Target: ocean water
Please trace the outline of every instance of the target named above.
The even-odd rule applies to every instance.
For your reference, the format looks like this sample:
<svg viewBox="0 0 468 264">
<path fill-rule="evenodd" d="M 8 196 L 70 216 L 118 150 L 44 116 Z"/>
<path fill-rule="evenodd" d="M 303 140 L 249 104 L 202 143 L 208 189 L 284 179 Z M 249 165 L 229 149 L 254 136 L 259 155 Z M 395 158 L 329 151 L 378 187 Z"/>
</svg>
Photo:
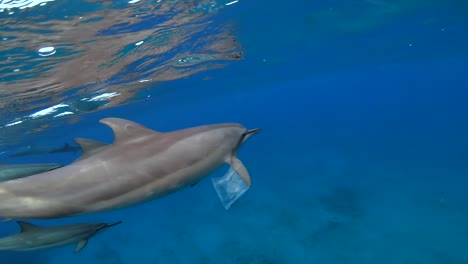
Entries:
<svg viewBox="0 0 468 264">
<path fill-rule="evenodd" d="M 122 209 L 59 219 L 26 221 L 45 226 L 91 222 L 124 222 L 93 237 L 83 251 L 73 255 L 74 245 L 29 252 L 0 252 L 0 263 L 70 264 L 87 263 L 118 264 L 191 263 L 294 263 L 467 264 L 468 258 L 468 3 L 464 1 L 421 0 L 251 1 L 86 1 L 57 0 L 53 1 L 0 1 L 0 161 L 7 164 L 56 162 L 67 164 L 79 157 L 80 151 L 53 152 L 67 144 L 74 146 L 73 137 L 85 137 L 110 143 L 114 140 L 111 130 L 97 121 L 106 117 L 125 118 L 159 131 L 168 131 L 210 123 L 238 122 L 249 128 L 262 128 L 237 153 L 251 174 L 252 186 L 228 211 L 224 209 L 209 178 L 222 176 L 229 167 L 223 166 L 195 186 L 156 200 Z M 0 237 L 20 231 L 14 221 L 0 223 Z M 14 156 L 28 147 L 39 151 Z"/>
</svg>

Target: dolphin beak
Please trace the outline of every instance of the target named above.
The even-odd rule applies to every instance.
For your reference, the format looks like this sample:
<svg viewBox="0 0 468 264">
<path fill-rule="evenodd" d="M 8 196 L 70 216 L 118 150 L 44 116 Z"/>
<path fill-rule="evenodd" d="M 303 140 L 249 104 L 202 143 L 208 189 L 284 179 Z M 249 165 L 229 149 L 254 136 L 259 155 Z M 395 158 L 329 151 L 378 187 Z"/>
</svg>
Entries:
<svg viewBox="0 0 468 264">
<path fill-rule="evenodd" d="M 261 130 L 260 128 L 254 128 L 256 129 L 251 129 L 246 131 L 244 134 L 244 136 L 247 135 L 251 135 L 259 133 Z"/>
<path fill-rule="evenodd" d="M 235 150 L 236 152 L 240 145 L 240 144 L 244 143 L 249 137 L 260 132 L 262 130 L 259 128 L 254 128 L 256 129 L 252 129 L 248 130 L 242 134 L 241 138 L 239 142 L 239 144 L 236 148 Z"/>
<path fill-rule="evenodd" d="M 102 227 L 98 228 L 97 232 L 98 231 L 102 231 L 100 230 L 106 229 L 110 227 L 118 225 L 122 223 L 122 221 L 119 221 L 114 223 L 108 224 L 104 224 Z"/>
<path fill-rule="evenodd" d="M 262 130 L 259 128 L 254 128 L 256 129 L 252 129 L 248 130 L 242 134 L 238 143 L 236 147 L 234 148 L 233 153 L 236 153 L 240 146 L 242 144 L 251 136 L 260 132 Z"/>
<path fill-rule="evenodd" d="M 122 223 L 122 221 L 119 221 L 114 223 L 108 224 L 107 223 L 106 228 L 118 225 Z"/>
</svg>

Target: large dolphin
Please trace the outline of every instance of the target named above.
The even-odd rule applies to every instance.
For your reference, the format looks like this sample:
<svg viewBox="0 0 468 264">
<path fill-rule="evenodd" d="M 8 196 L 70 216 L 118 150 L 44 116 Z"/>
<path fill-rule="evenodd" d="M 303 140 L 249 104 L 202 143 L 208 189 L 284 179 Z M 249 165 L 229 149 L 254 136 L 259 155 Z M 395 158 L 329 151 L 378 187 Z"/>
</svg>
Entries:
<svg viewBox="0 0 468 264">
<path fill-rule="evenodd" d="M 249 187 L 251 183 L 249 173 L 236 154 L 240 146 L 252 135 L 260 131 L 260 129 L 249 130 L 239 124 L 217 124 L 201 126 L 163 133 L 152 130 L 128 120 L 116 118 L 106 118 L 99 121 L 112 128 L 114 135 L 114 143 L 104 147 L 95 153 L 61 168 L 29 177 L 0 183 L 0 217 L 11 219 L 25 218 L 30 219 L 43 219 L 64 217 L 125 207 L 167 195 L 188 186 L 192 186 L 226 162 L 231 168 L 243 181 Z"/>
<path fill-rule="evenodd" d="M 17 234 L 2 238 L 0 238 L 0 251 L 26 251 L 50 248 L 76 243 L 78 244 L 73 252 L 77 253 L 83 249 L 87 244 L 88 240 L 99 232 L 103 230 L 121 223 L 120 221 L 112 224 L 102 223 L 76 224 L 60 226 L 44 227 L 39 226 L 23 221 L 17 221 L 21 231 Z"/>
<path fill-rule="evenodd" d="M 64 166 L 56 163 L 39 163 L 37 164 L 0 164 L 0 182 L 21 178 L 48 171 Z"/>
</svg>

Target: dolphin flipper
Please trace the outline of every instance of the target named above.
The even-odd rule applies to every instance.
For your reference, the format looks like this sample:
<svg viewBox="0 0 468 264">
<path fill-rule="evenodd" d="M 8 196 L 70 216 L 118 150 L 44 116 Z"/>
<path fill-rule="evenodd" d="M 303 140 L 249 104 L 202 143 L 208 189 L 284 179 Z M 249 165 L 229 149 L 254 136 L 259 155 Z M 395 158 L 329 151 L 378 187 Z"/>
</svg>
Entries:
<svg viewBox="0 0 468 264">
<path fill-rule="evenodd" d="M 77 245 L 74 251 L 75 254 L 79 252 L 84 248 L 85 248 L 88 242 L 88 240 L 86 239 L 82 240 L 77 244 Z"/>
<path fill-rule="evenodd" d="M 248 171 L 244 165 L 241 160 L 240 160 L 235 156 L 233 156 L 230 161 L 229 163 L 231 167 L 244 182 L 249 188 L 251 186 L 251 182 L 250 175 Z"/>
<path fill-rule="evenodd" d="M 234 156 L 229 163 L 231 166 L 224 176 L 216 178 L 212 178 L 212 182 L 215 189 L 222 203 L 226 210 L 228 210 L 234 202 L 240 198 L 250 187 L 251 183 L 249 174 L 246 168 L 238 158 Z"/>
</svg>

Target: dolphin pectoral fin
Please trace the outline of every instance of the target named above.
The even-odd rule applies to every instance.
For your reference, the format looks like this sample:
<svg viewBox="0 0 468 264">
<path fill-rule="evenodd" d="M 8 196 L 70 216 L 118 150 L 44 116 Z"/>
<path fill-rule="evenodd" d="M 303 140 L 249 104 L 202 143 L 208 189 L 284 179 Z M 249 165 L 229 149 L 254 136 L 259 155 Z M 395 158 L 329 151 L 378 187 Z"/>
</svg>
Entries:
<svg viewBox="0 0 468 264">
<path fill-rule="evenodd" d="M 250 178 L 248 174 L 239 174 L 242 173 L 246 173 L 247 171 L 244 166 L 240 163 L 243 166 L 233 169 L 236 167 L 231 167 L 224 176 L 217 178 L 212 178 L 212 182 L 215 189 L 225 209 L 228 210 L 234 202 L 238 200 L 250 187 Z M 236 158 L 239 162 L 241 161 Z"/>
<path fill-rule="evenodd" d="M 233 156 L 228 163 L 231 167 L 242 179 L 249 188 L 251 185 L 251 181 L 249 173 L 245 166 L 243 164 L 241 160 L 240 160 L 235 156 Z"/>
<path fill-rule="evenodd" d="M 84 248 L 85 248 L 88 242 L 88 241 L 86 238 L 85 240 L 81 240 L 77 245 L 74 251 L 75 254 L 79 252 Z"/>
</svg>

